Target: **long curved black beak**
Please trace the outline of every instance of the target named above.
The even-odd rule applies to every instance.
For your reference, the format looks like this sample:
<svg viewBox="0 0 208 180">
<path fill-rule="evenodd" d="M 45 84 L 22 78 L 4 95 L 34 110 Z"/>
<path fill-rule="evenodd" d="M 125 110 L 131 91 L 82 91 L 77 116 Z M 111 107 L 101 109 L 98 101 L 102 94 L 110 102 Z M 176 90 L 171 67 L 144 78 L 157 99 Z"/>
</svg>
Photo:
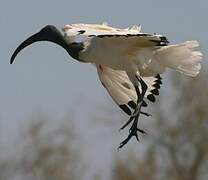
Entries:
<svg viewBox="0 0 208 180">
<path fill-rule="evenodd" d="M 57 44 L 64 48 L 69 54 L 70 56 L 71 52 L 69 46 L 69 45 L 65 39 L 63 35 L 56 27 L 51 25 L 47 25 L 37 33 L 31 36 L 24 41 L 17 47 L 12 56 L 10 60 L 10 64 L 12 64 L 13 63 L 15 58 L 20 51 L 26 47 L 36 42 L 41 41 L 49 41 Z"/>
</svg>

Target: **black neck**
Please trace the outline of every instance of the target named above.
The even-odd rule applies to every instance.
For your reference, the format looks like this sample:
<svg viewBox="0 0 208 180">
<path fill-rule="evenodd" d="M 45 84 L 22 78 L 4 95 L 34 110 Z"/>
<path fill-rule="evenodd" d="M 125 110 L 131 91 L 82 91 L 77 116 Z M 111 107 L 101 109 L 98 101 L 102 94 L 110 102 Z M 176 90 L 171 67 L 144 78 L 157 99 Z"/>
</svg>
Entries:
<svg viewBox="0 0 208 180">
<path fill-rule="evenodd" d="M 79 60 L 80 60 L 79 57 L 79 52 L 84 49 L 84 44 L 80 42 L 79 43 L 73 42 L 74 43 L 67 44 L 66 51 L 67 49 L 68 54 L 74 58 L 74 59 Z"/>
</svg>

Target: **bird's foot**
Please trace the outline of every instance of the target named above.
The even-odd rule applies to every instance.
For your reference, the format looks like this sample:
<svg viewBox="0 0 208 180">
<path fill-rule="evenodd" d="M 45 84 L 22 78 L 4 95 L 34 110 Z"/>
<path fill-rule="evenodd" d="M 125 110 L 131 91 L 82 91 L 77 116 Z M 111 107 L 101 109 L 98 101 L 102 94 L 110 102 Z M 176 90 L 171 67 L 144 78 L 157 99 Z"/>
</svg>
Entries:
<svg viewBox="0 0 208 180">
<path fill-rule="evenodd" d="M 138 118 L 140 114 L 142 114 L 148 117 L 153 115 L 150 114 L 139 110 L 141 108 L 136 108 L 134 112 L 130 117 L 128 121 L 119 129 L 122 130 L 127 126 L 137 117 Z"/>
<path fill-rule="evenodd" d="M 140 129 L 137 127 L 139 115 L 138 115 L 134 117 L 131 117 L 130 120 L 131 120 L 129 123 L 129 121 L 127 122 L 128 124 L 132 121 L 133 121 L 133 123 L 130 129 L 129 130 L 129 134 L 127 138 L 123 141 L 121 142 L 118 148 L 119 149 L 120 149 L 125 145 L 127 144 L 130 139 L 134 136 L 136 137 L 137 141 L 139 141 L 138 135 L 138 131 L 139 132 L 143 134 L 147 134 L 146 133 L 144 130 Z M 134 119 L 131 119 L 132 118 Z"/>
</svg>

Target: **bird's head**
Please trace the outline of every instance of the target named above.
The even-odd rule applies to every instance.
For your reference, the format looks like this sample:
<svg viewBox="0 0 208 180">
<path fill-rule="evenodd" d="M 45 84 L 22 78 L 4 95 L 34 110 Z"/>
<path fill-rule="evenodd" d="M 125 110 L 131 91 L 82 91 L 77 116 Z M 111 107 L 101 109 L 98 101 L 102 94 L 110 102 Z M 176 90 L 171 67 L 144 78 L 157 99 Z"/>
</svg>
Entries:
<svg viewBox="0 0 208 180">
<path fill-rule="evenodd" d="M 51 25 L 47 25 L 39 31 L 39 32 L 32 35 L 24 41 L 17 47 L 12 56 L 10 60 L 11 65 L 13 63 L 15 58 L 20 51 L 26 47 L 36 42 L 43 41 L 47 41 L 52 42 L 59 45 L 65 49 L 68 53 L 71 56 L 76 59 L 78 59 L 78 52 L 83 48 L 80 44 L 76 44 L 74 43 L 70 44 L 65 38 L 64 36 L 55 26 Z"/>
</svg>

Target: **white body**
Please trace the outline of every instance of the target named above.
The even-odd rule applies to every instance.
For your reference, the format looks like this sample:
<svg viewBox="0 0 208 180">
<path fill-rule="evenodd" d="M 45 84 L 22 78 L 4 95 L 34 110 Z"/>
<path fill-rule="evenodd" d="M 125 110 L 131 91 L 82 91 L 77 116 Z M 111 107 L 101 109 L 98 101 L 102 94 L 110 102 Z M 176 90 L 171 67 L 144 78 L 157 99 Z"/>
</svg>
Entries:
<svg viewBox="0 0 208 180">
<path fill-rule="evenodd" d="M 84 42 L 84 49 L 79 54 L 79 58 L 84 61 L 95 64 L 100 79 L 103 85 L 114 100 L 119 105 L 125 106 L 125 110 L 122 108 L 128 114 L 130 114 L 132 106 L 129 105 L 129 102 L 137 103 L 137 96 L 133 84 L 138 83 L 134 76 L 139 75 L 144 80 L 148 87 L 145 97 L 154 103 L 155 100 L 155 95 L 158 95 L 161 82 L 160 76 L 155 76 L 164 72 L 166 68 L 171 68 L 183 74 L 194 77 L 200 72 L 201 67 L 200 63 L 202 58 L 202 52 L 194 50 L 199 46 L 198 41 L 187 41 L 181 44 L 169 45 L 166 44 L 165 37 L 161 35 L 152 34 L 145 34 L 141 33 L 141 27 L 135 26 L 131 28 L 122 29 L 110 27 L 105 24 L 100 25 L 92 24 L 70 24 L 72 25 L 67 25 L 62 29 L 65 37 L 69 43 L 78 42 Z"/>
<path fill-rule="evenodd" d="M 147 37 L 142 37 L 134 36 L 126 37 L 127 34 L 134 35 L 141 34 L 141 27 L 134 26 L 130 28 L 123 29 L 113 28 L 105 24 L 101 25 L 87 24 L 73 24 L 71 25 L 66 25 L 63 29 L 65 36 L 69 42 L 74 42 L 77 38 L 82 38 L 86 48 L 80 52 L 80 59 L 84 60 L 84 61 L 103 65 L 112 68 L 116 70 L 123 70 L 132 73 L 133 71 L 138 73 L 144 76 L 152 76 L 163 73 L 166 67 L 171 68 L 190 76 L 195 76 L 199 73 L 200 69 L 200 62 L 202 55 L 199 51 L 195 51 L 194 48 L 198 47 L 198 41 L 188 41 L 184 43 L 173 45 L 166 46 L 162 47 L 158 47 L 155 43 L 149 40 L 158 40 L 162 35 L 154 35 Z M 124 35 L 122 36 L 108 36 L 101 38 L 97 37 L 100 35 Z M 80 30 L 86 31 L 82 34 L 78 34 Z"/>
</svg>

